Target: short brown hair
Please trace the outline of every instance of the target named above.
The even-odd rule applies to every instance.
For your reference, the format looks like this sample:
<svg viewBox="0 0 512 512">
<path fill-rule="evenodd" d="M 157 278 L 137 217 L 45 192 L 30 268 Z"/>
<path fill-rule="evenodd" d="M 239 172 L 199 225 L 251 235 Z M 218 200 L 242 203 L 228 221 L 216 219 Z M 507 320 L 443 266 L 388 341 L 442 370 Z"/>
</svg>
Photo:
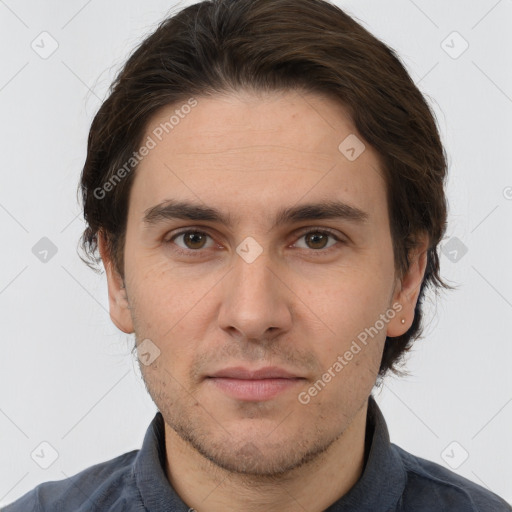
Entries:
<svg viewBox="0 0 512 512">
<path fill-rule="evenodd" d="M 243 90 L 264 92 L 293 90 L 327 95 L 345 106 L 358 132 L 379 153 L 386 182 L 389 214 L 396 270 L 401 278 L 408 268 L 410 251 L 416 246 L 420 234 L 428 234 L 427 266 L 416 307 L 414 320 L 409 330 L 400 337 L 387 338 L 379 373 L 381 377 L 390 369 L 399 375 L 398 363 L 421 333 L 422 303 L 425 288 L 452 288 L 440 278 L 438 246 L 446 230 L 447 207 L 444 189 L 447 168 L 446 157 L 432 111 L 393 50 L 377 39 L 341 9 L 323 0 L 206 0 L 188 7 L 164 20 L 152 34 L 143 41 L 130 57 L 112 84 L 109 95 L 97 113 L 90 128 L 86 160 L 81 177 L 80 191 L 87 226 L 81 238 L 81 247 L 85 251 L 87 264 L 101 261 L 96 256 L 98 235 L 103 233 L 117 273 L 124 279 L 124 247 L 129 196 L 136 166 L 102 198 L 95 191 L 104 189 L 140 146 L 150 117 L 162 107 L 196 97 Z"/>
</svg>

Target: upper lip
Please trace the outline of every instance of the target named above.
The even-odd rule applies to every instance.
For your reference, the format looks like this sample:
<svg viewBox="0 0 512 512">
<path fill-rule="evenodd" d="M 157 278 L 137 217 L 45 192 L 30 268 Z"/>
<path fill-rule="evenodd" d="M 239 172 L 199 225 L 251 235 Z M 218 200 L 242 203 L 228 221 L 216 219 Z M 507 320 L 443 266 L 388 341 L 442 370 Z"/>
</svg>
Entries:
<svg viewBox="0 0 512 512">
<path fill-rule="evenodd" d="M 239 367 L 231 367 L 223 369 L 209 376 L 209 377 L 241 379 L 250 380 L 280 378 L 292 379 L 295 378 L 302 378 L 297 375 L 291 373 L 281 368 L 273 366 L 265 367 L 256 370 L 237 366 Z"/>
</svg>

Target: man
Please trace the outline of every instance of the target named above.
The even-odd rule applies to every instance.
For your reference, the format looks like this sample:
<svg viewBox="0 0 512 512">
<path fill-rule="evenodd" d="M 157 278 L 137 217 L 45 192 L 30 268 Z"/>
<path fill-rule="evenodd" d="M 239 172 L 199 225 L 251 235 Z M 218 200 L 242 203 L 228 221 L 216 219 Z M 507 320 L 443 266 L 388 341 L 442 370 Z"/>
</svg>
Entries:
<svg viewBox="0 0 512 512">
<path fill-rule="evenodd" d="M 123 332 L 134 333 L 144 383 L 159 410 L 147 431 L 142 448 L 100 463 L 62 481 L 43 483 L 4 510 L 8 512 L 33 510 L 262 511 L 469 511 L 512 511 L 500 497 L 460 476 L 391 444 L 384 419 L 370 392 L 388 371 L 396 371 L 403 355 L 421 331 L 422 299 L 426 287 L 446 287 L 439 275 L 438 245 L 446 228 L 446 159 L 431 111 L 394 53 L 339 9 L 321 0 L 220 0 L 192 5 L 164 22 L 131 56 L 92 123 L 81 184 L 87 225 L 82 244 L 93 258 L 97 248 L 107 273 L 111 321 Z"/>
</svg>

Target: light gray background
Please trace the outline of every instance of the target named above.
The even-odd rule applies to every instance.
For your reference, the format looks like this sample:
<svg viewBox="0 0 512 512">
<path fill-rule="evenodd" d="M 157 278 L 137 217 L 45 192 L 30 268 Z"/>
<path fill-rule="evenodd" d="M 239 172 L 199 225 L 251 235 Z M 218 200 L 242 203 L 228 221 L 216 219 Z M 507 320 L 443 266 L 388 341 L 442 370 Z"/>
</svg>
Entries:
<svg viewBox="0 0 512 512">
<path fill-rule="evenodd" d="M 0 307 L 2 343 L 0 401 L 0 505 L 11 502 L 43 481 L 64 479 L 89 466 L 140 447 L 145 430 L 157 410 L 145 390 L 136 362 L 129 352 L 133 340 L 116 329 L 109 319 L 105 276 L 97 276 L 79 260 L 75 249 L 84 226 L 74 192 L 85 157 L 88 128 L 115 74 L 134 47 L 177 3 L 168 1 L 102 0 L 39 1 L 0 0 L 0 117 L 1 163 L 0 218 L 2 249 L 0 253 Z M 511 165 L 512 63 L 512 0 L 452 1 L 393 0 L 384 2 L 355 0 L 336 2 L 399 53 L 416 82 L 434 106 L 450 162 L 449 197 L 449 227 L 445 243 L 459 243 L 442 256 L 442 276 L 460 286 L 430 308 L 424 340 L 418 340 L 408 362 L 411 378 L 388 378 L 377 398 L 388 422 L 392 441 L 417 455 L 435 461 L 488 488 L 512 502 L 512 371 L 511 319 L 512 315 L 512 169 Z M 44 264 L 31 251 L 42 237 L 48 237 L 59 251 Z M 49 469 L 42 469 L 31 457 L 32 452 L 52 454 L 41 442 L 48 442 L 59 454 Z M 31 47 L 32 41 L 49 50 L 51 42 L 42 32 L 47 31 L 60 45 L 48 59 L 41 58 Z M 460 56 L 465 40 L 470 46 Z M 461 258 L 462 243 L 468 250 Z"/>
</svg>

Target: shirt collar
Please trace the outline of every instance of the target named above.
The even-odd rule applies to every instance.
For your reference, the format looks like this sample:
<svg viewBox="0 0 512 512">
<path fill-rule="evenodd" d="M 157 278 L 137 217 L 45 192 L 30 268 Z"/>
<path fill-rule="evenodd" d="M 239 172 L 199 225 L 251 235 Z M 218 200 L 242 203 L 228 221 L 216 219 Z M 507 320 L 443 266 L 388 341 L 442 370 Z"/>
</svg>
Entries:
<svg viewBox="0 0 512 512">
<path fill-rule="evenodd" d="M 406 473 L 399 455 L 390 442 L 389 434 L 385 420 L 379 407 L 371 394 L 368 403 L 367 426 L 367 435 L 372 436 L 371 445 L 362 475 L 348 493 L 328 508 L 325 512 L 384 512 L 394 508 L 405 488 Z M 134 461 L 133 468 L 134 476 L 145 508 L 150 512 L 167 511 L 185 512 L 189 510 L 171 486 L 165 472 L 166 462 L 164 421 L 162 415 L 158 410 L 146 432 L 142 446 Z"/>
<path fill-rule="evenodd" d="M 386 512 L 390 510 L 395 510 L 396 505 L 405 488 L 406 480 L 406 472 L 400 456 L 391 444 L 386 423 L 381 411 L 373 396 L 369 395 L 367 422 L 367 435 L 373 435 L 367 460 L 362 475 L 353 487 L 343 497 L 328 508 L 325 512 Z"/>
<path fill-rule="evenodd" d="M 189 508 L 184 503 L 171 486 L 166 475 L 166 459 L 164 418 L 159 410 L 152 421 L 146 432 L 142 446 L 135 459 L 133 465 L 134 476 L 145 508 L 148 512 L 172 511 L 179 512 L 188 512 Z"/>
</svg>

